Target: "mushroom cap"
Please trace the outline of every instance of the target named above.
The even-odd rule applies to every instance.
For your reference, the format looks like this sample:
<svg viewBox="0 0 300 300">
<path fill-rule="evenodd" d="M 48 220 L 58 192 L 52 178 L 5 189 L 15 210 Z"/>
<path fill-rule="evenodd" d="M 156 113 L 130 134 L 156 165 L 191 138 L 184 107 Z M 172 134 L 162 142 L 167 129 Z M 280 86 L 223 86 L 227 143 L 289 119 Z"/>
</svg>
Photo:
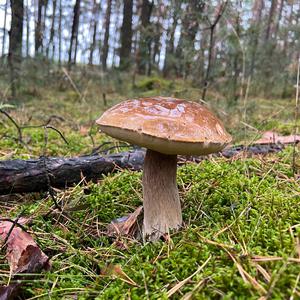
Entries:
<svg viewBox="0 0 300 300">
<path fill-rule="evenodd" d="M 206 108 L 198 103 L 169 97 L 153 97 L 128 100 L 120 103 L 107 110 L 96 122 L 100 127 L 101 131 L 115 138 L 153 150 L 165 154 L 202 155 L 217 152 L 221 150 L 231 142 L 232 138 L 226 131 L 219 119 L 215 116 Z"/>
</svg>

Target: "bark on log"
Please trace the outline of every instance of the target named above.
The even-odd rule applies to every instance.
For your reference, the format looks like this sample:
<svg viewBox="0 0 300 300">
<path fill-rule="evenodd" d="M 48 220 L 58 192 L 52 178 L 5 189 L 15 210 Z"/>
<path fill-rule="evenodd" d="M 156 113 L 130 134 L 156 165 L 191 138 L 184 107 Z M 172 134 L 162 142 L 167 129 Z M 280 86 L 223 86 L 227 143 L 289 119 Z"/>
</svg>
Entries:
<svg viewBox="0 0 300 300">
<path fill-rule="evenodd" d="M 144 157 L 144 151 L 135 151 L 133 152 L 125 152 L 104 157 L 98 155 L 69 158 L 49 157 L 42 157 L 38 159 L 22 160 L 10 160 L 0 162 L 0 195 L 15 193 L 23 193 L 43 191 L 48 190 L 50 186 L 59 188 L 63 188 L 79 182 L 85 177 L 88 180 L 93 180 L 101 177 L 101 175 L 110 173 L 119 168 L 126 169 L 131 169 L 138 170 L 142 168 Z"/>
<path fill-rule="evenodd" d="M 14 193 L 24 193 L 46 191 L 51 187 L 62 188 L 78 183 L 84 178 L 88 181 L 100 178 L 103 174 L 107 174 L 121 169 L 129 169 L 138 170 L 142 169 L 145 153 L 143 150 L 136 150 L 132 152 L 126 152 L 104 156 L 95 155 L 70 158 L 48 157 L 42 157 L 38 159 L 22 160 L 16 160 L 0 161 L 0 195 L 4 195 Z M 284 146 L 279 144 L 269 144 L 267 145 L 254 145 L 249 147 L 241 146 L 236 146 L 225 150 L 218 154 L 228 158 L 233 156 L 242 152 L 249 154 L 263 154 L 281 151 Z M 191 157 L 187 159 L 197 162 L 208 157 Z M 179 157 L 179 161 L 184 161 L 185 159 Z"/>
</svg>

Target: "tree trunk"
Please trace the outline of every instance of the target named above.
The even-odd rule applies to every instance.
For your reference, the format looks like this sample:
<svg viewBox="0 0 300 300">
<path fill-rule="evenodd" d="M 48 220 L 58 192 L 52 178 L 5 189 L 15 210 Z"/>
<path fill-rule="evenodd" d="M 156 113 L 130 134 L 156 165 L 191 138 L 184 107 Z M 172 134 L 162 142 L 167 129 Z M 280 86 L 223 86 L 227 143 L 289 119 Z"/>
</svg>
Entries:
<svg viewBox="0 0 300 300">
<path fill-rule="evenodd" d="M 238 88 L 238 83 L 239 75 L 241 70 L 240 65 L 241 65 L 240 60 L 240 55 L 239 46 L 236 42 L 235 49 L 236 47 L 235 52 L 233 60 L 233 70 L 232 87 L 232 91 L 231 98 L 229 102 L 229 104 L 231 104 L 236 105 L 239 97 Z M 240 39 L 240 22 L 241 18 L 240 17 L 238 9 L 236 13 L 235 24 L 235 31 L 238 39 Z"/>
<path fill-rule="evenodd" d="M 18 72 L 17 68 L 20 68 L 21 61 L 22 55 L 22 45 L 23 27 L 23 23 L 24 9 L 23 0 L 11 0 L 11 28 L 9 34 L 9 51 L 8 60 L 10 69 L 11 91 L 14 98 L 16 95 L 16 89 L 18 84 L 19 79 Z"/>
<path fill-rule="evenodd" d="M 45 0 L 38 0 L 38 9 L 36 25 L 35 32 L 35 56 L 37 56 L 39 52 L 40 53 L 41 53 L 43 41 L 43 36 L 42 27 L 43 29 L 42 20 L 42 15 L 43 7 L 45 4 Z"/>
<path fill-rule="evenodd" d="M 273 64 L 274 63 L 272 59 L 273 53 L 276 46 L 276 42 L 273 35 L 274 35 L 275 31 L 275 20 L 277 12 L 277 10 L 278 0 L 272 0 L 270 9 L 268 19 L 265 37 L 264 41 L 265 43 L 265 48 L 264 46 L 265 52 L 264 54 L 265 58 L 263 67 L 264 87 L 264 93 L 265 97 L 269 97 L 271 95 L 272 89 L 271 87 L 273 83 L 273 78 L 272 74 Z"/>
<path fill-rule="evenodd" d="M 29 57 L 29 51 L 30 47 L 29 43 L 30 33 L 29 35 L 30 27 L 30 16 L 29 1 L 27 0 L 26 3 L 26 57 Z"/>
<path fill-rule="evenodd" d="M 76 0 L 73 11 L 73 19 L 71 36 L 70 43 L 69 52 L 68 65 L 70 69 L 71 65 L 76 63 L 77 46 L 78 32 L 79 24 L 80 10 L 80 6 L 81 0 Z M 74 50 L 73 48 L 74 46 Z"/>
<path fill-rule="evenodd" d="M 292 28 L 293 17 L 294 11 L 294 6 L 292 1 L 291 3 L 290 14 L 289 14 L 287 27 L 286 30 L 284 37 L 284 41 L 282 53 L 283 56 L 289 59 L 289 61 L 292 61 L 291 55 L 291 51 L 289 50 L 293 47 L 289 47 L 289 36 L 290 28 Z M 289 78 L 289 74 L 287 73 L 285 73 L 284 77 L 284 81 L 282 94 L 282 98 L 290 97 L 289 93 L 288 92 Z"/>
<path fill-rule="evenodd" d="M 54 28 L 55 24 L 56 6 L 57 2 L 56 0 L 53 0 L 53 9 L 51 23 L 50 36 L 48 45 L 46 51 L 46 56 L 49 60 L 50 59 L 49 54 L 50 46 L 52 43 L 52 55 L 53 57 L 54 49 L 55 46 L 53 42 L 55 32 Z"/>
<path fill-rule="evenodd" d="M 120 60 L 120 68 L 124 70 L 128 69 L 130 67 L 131 61 L 132 36 L 132 26 L 133 4 L 133 0 L 124 0 L 123 15 L 123 20 L 121 30 L 121 39 Z"/>
<path fill-rule="evenodd" d="M 112 64 L 112 68 L 117 68 L 118 64 L 118 60 L 115 58 L 119 56 L 119 52 L 120 39 L 118 35 L 119 35 L 119 28 L 120 26 L 119 21 L 121 13 L 122 13 L 121 6 L 116 6 L 114 13 L 115 16 L 114 21 L 114 31 L 112 41 L 110 41 L 111 46 L 112 50 L 112 58 L 111 62 Z"/>
<path fill-rule="evenodd" d="M 186 11 L 182 20 L 181 32 L 177 48 L 176 47 L 177 70 L 177 76 L 184 76 L 185 79 L 188 75 L 190 70 L 190 66 L 192 62 L 192 57 L 194 56 L 194 52 L 195 48 L 194 47 L 195 37 L 198 30 L 199 23 L 197 18 L 202 14 L 204 7 L 204 2 L 196 0 L 189 0 L 187 6 Z"/>
<path fill-rule="evenodd" d="M 6 34 L 7 30 L 6 29 L 7 11 L 8 7 L 8 0 L 6 0 L 5 4 L 4 13 L 4 18 L 3 29 L 2 46 L 2 54 L 1 52 L 3 60 L 4 61 L 5 48 Z"/>
<path fill-rule="evenodd" d="M 164 77 L 168 77 L 173 69 L 175 68 L 174 45 L 175 31 L 177 26 L 178 20 L 177 12 L 175 8 L 174 10 L 173 17 L 173 23 L 169 25 L 167 32 L 166 50 L 163 71 L 163 75 Z"/>
<path fill-rule="evenodd" d="M 58 31 L 58 36 L 59 40 L 58 43 L 59 43 L 58 47 L 58 51 L 59 67 L 61 64 L 62 48 L 62 0 L 59 0 L 59 14 Z"/>
<path fill-rule="evenodd" d="M 161 42 L 161 38 L 164 30 L 163 25 L 164 20 L 166 16 L 165 15 L 165 5 L 161 3 L 157 7 L 155 16 L 157 20 L 154 25 L 154 34 L 153 41 L 152 60 L 152 65 L 156 67 L 157 71 L 159 68 L 160 60 Z"/>
<path fill-rule="evenodd" d="M 216 25 L 217 25 L 225 10 L 228 3 L 228 1 L 223 2 L 225 3 L 220 4 L 215 17 L 214 21 L 210 25 L 209 47 L 208 52 L 208 60 L 205 77 L 202 95 L 202 100 L 205 100 L 208 87 L 210 80 L 210 75 L 212 64 L 212 58 L 214 46 L 214 36 Z"/>
<path fill-rule="evenodd" d="M 277 37 L 279 29 L 280 23 L 282 16 L 284 1 L 285 0 L 280 0 L 280 3 L 278 15 L 276 22 L 276 25 L 274 31 L 274 40 L 277 41 Z"/>
<path fill-rule="evenodd" d="M 112 0 L 107 0 L 107 5 L 105 17 L 105 31 L 103 43 L 101 61 L 102 67 L 105 72 L 107 68 L 107 60 L 109 48 L 109 37 L 110 33 L 109 32 L 110 28 L 111 16 L 112 4 Z"/>
<path fill-rule="evenodd" d="M 263 8 L 264 10 L 264 1 L 262 0 L 256 0 L 254 3 L 252 10 L 252 18 L 251 25 L 252 29 L 250 35 L 250 54 L 251 58 L 250 61 L 250 69 L 249 73 L 251 77 L 253 77 L 254 69 L 255 69 L 256 55 L 259 44 L 259 39 L 261 23 Z"/>
<path fill-rule="evenodd" d="M 93 9 L 93 26 L 92 30 L 93 30 L 92 42 L 90 47 L 89 64 L 89 65 L 93 65 L 93 60 L 94 52 L 96 48 L 96 40 L 98 21 L 98 13 L 100 9 L 100 4 L 97 4 L 96 0 L 94 0 Z"/>
<path fill-rule="evenodd" d="M 277 1 L 279 0 L 272 0 L 270 9 L 268 19 L 265 36 L 265 43 L 269 41 L 270 37 L 274 30 L 274 20 L 276 15 Z"/>
<path fill-rule="evenodd" d="M 139 47 L 137 55 L 137 60 L 138 72 L 141 74 L 146 74 L 147 68 L 150 69 L 151 59 L 151 48 L 152 34 L 150 31 L 150 19 L 154 3 L 149 1 L 150 0 L 142 0 L 140 23 L 141 21 L 140 30 L 140 36 Z"/>
</svg>

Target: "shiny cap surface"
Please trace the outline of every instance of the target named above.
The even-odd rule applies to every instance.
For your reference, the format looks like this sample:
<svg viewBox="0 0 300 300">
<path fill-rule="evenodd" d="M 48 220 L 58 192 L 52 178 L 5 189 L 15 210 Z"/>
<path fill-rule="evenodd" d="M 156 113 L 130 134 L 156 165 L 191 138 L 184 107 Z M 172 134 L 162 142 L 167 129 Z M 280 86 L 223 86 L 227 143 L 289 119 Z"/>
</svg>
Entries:
<svg viewBox="0 0 300 300">
<path fill-rule="evenodd" d="M 201 155 L 219 151 L 231 142 L 231 137 L 226 131 L 221 121 L 206 108 L 198 103 L 169 97 L 153 97 L 128 100 L 120 103 L 107 110 L 96 122 L 100 125 L 101 131 L 113 137 L 163 153 L 170 154 Z"/>
</svg>

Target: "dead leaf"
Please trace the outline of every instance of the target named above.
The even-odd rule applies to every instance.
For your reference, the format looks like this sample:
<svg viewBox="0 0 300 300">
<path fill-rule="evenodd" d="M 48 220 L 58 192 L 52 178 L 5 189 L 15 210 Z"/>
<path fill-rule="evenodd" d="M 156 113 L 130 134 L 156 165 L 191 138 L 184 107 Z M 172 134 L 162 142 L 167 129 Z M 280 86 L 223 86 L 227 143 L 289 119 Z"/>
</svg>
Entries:
<svg viewBox="0 0 300 300">
<path fill-rule="evenodd" d="M 268 144 L 272 143 L 277 144 L 277 143 L 282 144 L 289 144 L 296 143 L 300 142 L 300 135 L 293 135 L 283 136 L 278 134 L 278 133 L 271 131 L 268 131 L 264 132 L 261 138 L 255 141 L 254 140 L 254 144 Z"/>
<path fill-rule="evenodd" d="M 138 228 L 138 218 L 142 212 L 143 208 L 144 207 L 140 206 L 132 213 L 127 216 L 120 218 L 116 220 L 112 221 L 112 223 L 108 225 L 107 230 L 107 234 L 110 236 L 135 236 L 135 234 Z"/>
<path fill-rule="evenodd" d="M 101 275 L 104 276 L 112 276 L 118 278 L 127 283 L 134 286 L 138 286 L 138 284 L 129 277 L 122 269 L 120 265 L 116 265 L 110 264 L 109 265 L 102 269 L 101 271 Z"/>
<path fill-rule="evenodd" d="M 2 221 L 0 224 L 0 238 L 7 243 L 3 246 L 6 246 L 6 257 L 10 266 L 10 270 L 12 274 L 20 273 L 24 272 L 33 273 L 42 269 L 50 269 L 49 259 L 42 251 L 29 234 L 12 222 L 6 221 Z"/>
</svg>

